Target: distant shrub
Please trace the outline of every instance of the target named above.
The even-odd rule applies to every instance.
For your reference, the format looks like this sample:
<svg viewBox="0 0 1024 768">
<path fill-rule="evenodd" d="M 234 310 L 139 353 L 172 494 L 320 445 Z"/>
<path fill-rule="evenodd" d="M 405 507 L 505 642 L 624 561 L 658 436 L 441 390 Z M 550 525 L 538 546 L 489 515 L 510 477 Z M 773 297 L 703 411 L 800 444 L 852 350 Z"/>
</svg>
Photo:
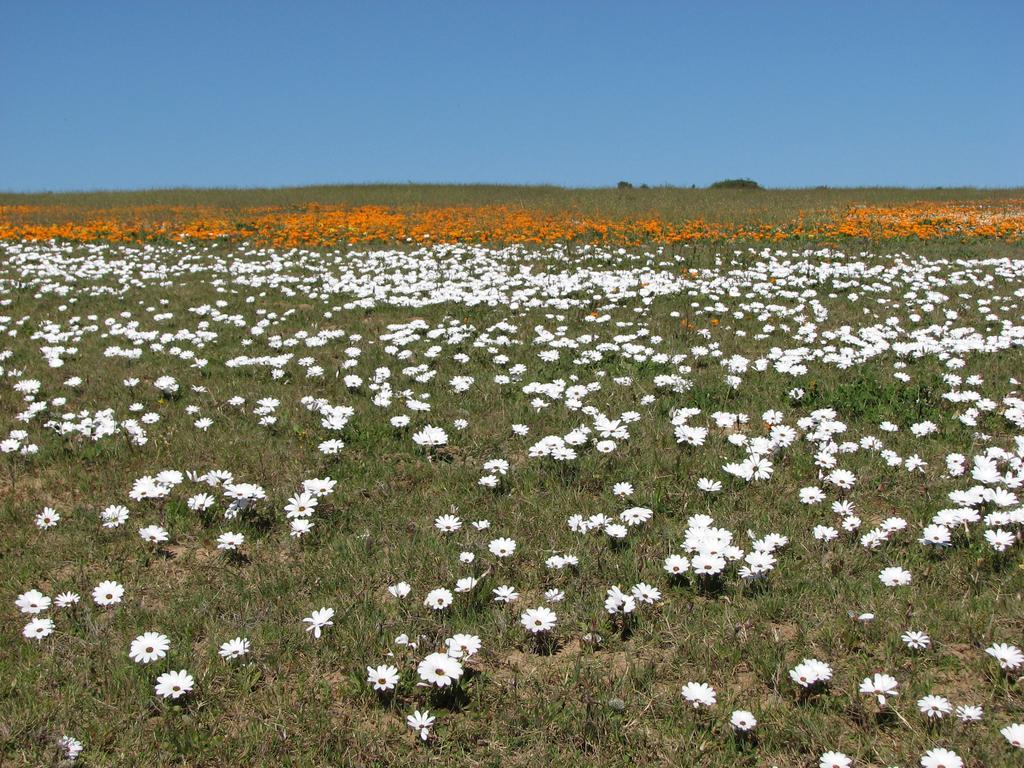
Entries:
<svg viewBox="0 0 1024 768">
<path fill-rule="evenodd" d="M 757 190 L 762 189 L 761 185 L 755 181 L 750 179 L 727 179 L 718 181 L 710 185 L 710 189 L 748 189 Z"/>
<path fill-rule="evenodd" d="M 633 185 L 629 182 L 624 180 L 618 182 L 617 187 L 619 189 L 632 189 Z"/>
</svg>

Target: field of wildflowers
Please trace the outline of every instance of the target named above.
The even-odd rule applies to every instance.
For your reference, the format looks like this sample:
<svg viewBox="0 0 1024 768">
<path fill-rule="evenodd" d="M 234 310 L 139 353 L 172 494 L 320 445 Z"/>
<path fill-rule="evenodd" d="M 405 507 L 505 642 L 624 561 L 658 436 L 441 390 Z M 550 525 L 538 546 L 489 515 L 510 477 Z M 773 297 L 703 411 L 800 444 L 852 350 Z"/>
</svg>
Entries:
<svg viewBox="0 0 1024 768">
<path fill-rule="evenodd" d="M 1 758 L 3 765 L 679 765 L 802 768 L 1014 766 L 1024 753 L 1024 489 L 1024 207 L 1007 199 L 872 203 L 765 222 L 588 214 L 495 202 L 425 206 L 335 203 L 253 207 L 159 202 L 132 206 L 5 201 L 0 213 L 0 585 Z"/>
<path fill-rule="evenodd" d="M 159 202 L 149 200 L 144 193 L 102 193 L 62 196 L 0 196 L 0 239 L 131 242 L 204 241 L 243 241 L 282 248 L 421 243 L 553 244 L 581 242 L 610 245 L 674 244 L 723 241 L 766 242 L 808 241 L 826 244 L 848 238 L 926 241 L 949 238 L 1018 241 L 1024 236 L 1024 194 L 1013 190 L 991 198 L 950 193 L 948 199 L 917 199 L 875 191 L 857 195 L 805 197 L 801 191 L 631 190 L 625 193 L 593 189 L 589 195 L 563 190 L 544 195 L 544 189 L 497 188 L 473 193 L 426 188 L 422 195 L 398 205 L 378 203 L 372 187 L 367 190 L 352 188 L 346 201 L 325 203 L 310 199 L 298 188 L 289 204 L 255 201 L 243 191 L 152 193 Z"/>
</svg>

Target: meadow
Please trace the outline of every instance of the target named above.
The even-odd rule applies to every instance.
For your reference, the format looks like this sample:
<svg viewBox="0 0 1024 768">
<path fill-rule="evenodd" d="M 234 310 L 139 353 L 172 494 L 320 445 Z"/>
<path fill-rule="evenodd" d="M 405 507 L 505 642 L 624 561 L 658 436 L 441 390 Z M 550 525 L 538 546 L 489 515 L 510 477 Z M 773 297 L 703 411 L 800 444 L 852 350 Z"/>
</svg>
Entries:
<svg viewBox="0 0 1024 768">
<path fill-rule="evenodd" d="M 643 246 L 723 242 L 846 244 L 852 239 L 882 240 L 993 239 L 1004 242 L 1024 239 L 1024 189 L 782 189 L 682 188 L 570 189 L 555 187 L 396 185 L 367 185 L 279 189 L 163 190 L 123 192 L 0 195 L 0 239 L 169 243 L 239 241 L 282 248 L 420 244 L 438 242 L 550 245 L 564 243 Z"/>
<path fill-rule="evenodd" d="M 1024 503 L 1024 220 L 1021 190 L 709 190 L 383 187 L 0 196 L 0 632 L 0 761 L 4 766 L 471 765 L 953 768 L 1019 766 L 1024 745 Z"/>
<path fill-rule="evenodd" d="M 1023 188 L 992 189 L 962 188 L 913 189 L 884 187 L 848 188 L 746 189 L 659 186 L 643 187 L 638 182 L 629 188 L 569 188 L 550 186 L 388 184 L 307 186 L 287 188 L 163 189 L 122 191 L 95 191 L 60 193 L 0 193 L 0 206 L 51 207 L 67 211 L 73 220 L 89 210 L 114 210 L 152 207 L 170 210 L 192 207 L 236 212 L 248 209 L 273 209 L 300 210 L 308 206 L 377 206 L 404 209 L 452 207 L 509 207 L 549 213 L 572 211 L 588 216 L 617 219 L 658 217 L 675 224 L 695 219 L 753 224 L 783 224 L 806 213 L 838 211 L 853 205 L 870 207 L 910 205 L 919 203 L 996 205 L 1024 199 Z"/>
</svg>

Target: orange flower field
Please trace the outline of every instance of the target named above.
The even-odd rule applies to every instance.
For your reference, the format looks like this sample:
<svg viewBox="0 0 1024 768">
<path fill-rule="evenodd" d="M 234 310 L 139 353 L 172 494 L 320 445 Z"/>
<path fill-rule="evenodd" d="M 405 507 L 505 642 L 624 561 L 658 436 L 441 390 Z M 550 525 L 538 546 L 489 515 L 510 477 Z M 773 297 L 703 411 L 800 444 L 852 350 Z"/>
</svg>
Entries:
<svg viewBox="0 0 1024 768">
<path fill-rule="evenodd" d="M 892 239 L 987 238 L 1017 241 L 1024 235 L 1024 199 L 993 203 L 968 202 L 849 207 L 843 210 L 808 212 L 783 225 L 752 225 L 694 219 L 675 223 L 656 216 L 621 218 L 596 217 L 566 210 L 555 213 L 504 206 L 460 206 L 405 208 L 378 206 L 326 206 L 311 204 L 296 208 L 271 207 L 231 209 L 208 206 L 141 206 L 94 209 L 71 208 L 59 205 L 0 205 L 0 239 L 134 242 L 232 239 L 279 247 L 329 247 L 341 244 L 415 242 L 455 242 L 547 244 L 570 241 L 625 244 L 734 240 L 773 242 L 794 239 L 832 240 L 844 238 Z"/>
</svg>

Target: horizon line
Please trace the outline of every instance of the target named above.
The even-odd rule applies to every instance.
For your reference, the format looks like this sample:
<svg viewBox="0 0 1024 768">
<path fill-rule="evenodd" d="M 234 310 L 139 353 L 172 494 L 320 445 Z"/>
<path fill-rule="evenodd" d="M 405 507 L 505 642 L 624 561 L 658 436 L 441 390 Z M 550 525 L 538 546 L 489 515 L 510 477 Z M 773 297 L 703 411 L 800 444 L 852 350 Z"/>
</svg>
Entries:
<svg viewBox="0 0 1024 768">
<path fill-rule="evenodd" d="M 625 181 L 630 186 L 620 187 L 621 182 L 605 185 L 569 185 L 545 182 L 529 183 L 482 182 L 394 182 L 382 181 L 360 182 L 319 182 L 304 184 L 262 185 L 221 185 L 203 186 L 183 185 L 163 186 L 21 189 L 0 189 L 0 195 L 18 196 L 116 194 L 176 192 L 259 191 L 397 187 L 402 188 L 472 188 L 506 189 L 547 189 L 573 191 L 601 191 L 690 190 L 747 192 L 770 191 L 807 191 L 828 190 L 841 191 L 864 190 L 898 190 L 931 191 L 937 190 L 1024 191 L 1024 181 L 1019 185 L 985 185 L 963 184 L 941 185 L 908 185 L 892 184 L 834 185 L 828 184 L 781 186 L 774 186 L 759 184 L 755 187 L 739 188 L 733 187 L 715 188 L 715 184 L 733 181 L 752 181 L 749 179 L 725 179 L 709 184 L 676 184 L 668 183 L 652 184 Z"/>
</svg>

